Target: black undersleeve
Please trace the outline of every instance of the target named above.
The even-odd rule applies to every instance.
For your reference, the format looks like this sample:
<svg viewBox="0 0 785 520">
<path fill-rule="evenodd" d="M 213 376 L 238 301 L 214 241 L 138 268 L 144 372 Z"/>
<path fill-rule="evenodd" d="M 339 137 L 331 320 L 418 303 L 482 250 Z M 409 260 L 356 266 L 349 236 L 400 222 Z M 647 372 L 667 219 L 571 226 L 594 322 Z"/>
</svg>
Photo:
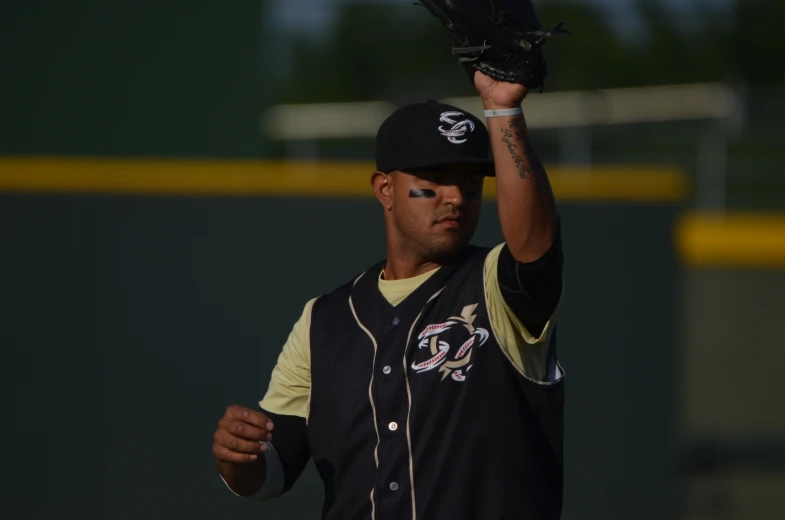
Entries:
<svg viewBox="0 0 785 520">
<path fill-rule="evenodd" d="M 536 337 L 540 335 L 558 305 L 562 290 L 563 255 L 560 228 L 558 226 L 553 245 L 544 256 L 532 263 L 521 263 L 514 258 L 506 245 L 501 250 L 498 265 L 498 278 L 502 294 L 506 302 L 530 333 Z"/>
<path fill-rule="evenodd" d="M 306 420 L 301 417 L 277 414 L 261 409 L 261 411 L 271 419 L 274 425 L 272 444 L 281 460 L 284 473 L 284 486 L 282 494 L 290 489 L 299 477 L 310 459 L 310 451 L 309 447 Z"/>
</svg>

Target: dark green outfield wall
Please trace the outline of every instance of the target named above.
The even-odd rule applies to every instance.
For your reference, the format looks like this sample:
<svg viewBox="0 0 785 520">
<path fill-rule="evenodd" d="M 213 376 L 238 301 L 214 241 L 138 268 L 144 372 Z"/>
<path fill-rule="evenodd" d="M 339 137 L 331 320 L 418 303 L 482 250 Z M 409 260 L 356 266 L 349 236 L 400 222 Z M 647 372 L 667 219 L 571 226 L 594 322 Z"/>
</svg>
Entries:
<svg viewBox="0 0 785 520">
<path fill-rule="evenodd" d="M 289 496 L 265 506 L 249 505 L 229 494 L 215 473 L 210 449 L 212 432 L 225 407 L 233 403 L 251 405 L 263 395 L 271 368 L 305 301 L 333 288 L 384 255 L 380 213 L 372 200 L 214 199 L 2 195 L 0 199 L 0 327 L 4 463 L 0 486 L 0 517 L 10 519 L 266 518 L 290 520 L 319 518 L 321 486 L 310 469 Z M 568 204 L 562 207 L 566 262 L 566 289 L 560 332 L 560 355 L 567 372 L 566 491 L 565 519 L 659 519 L 671 517 L 675 498 L 675 418 L 677 270 L 672 250 L 672 227 L 677 208 L 669 206 Z M 475 243 L 490 246 L 502 240 L 493 204 L 488 205 Z"/>
</svg>

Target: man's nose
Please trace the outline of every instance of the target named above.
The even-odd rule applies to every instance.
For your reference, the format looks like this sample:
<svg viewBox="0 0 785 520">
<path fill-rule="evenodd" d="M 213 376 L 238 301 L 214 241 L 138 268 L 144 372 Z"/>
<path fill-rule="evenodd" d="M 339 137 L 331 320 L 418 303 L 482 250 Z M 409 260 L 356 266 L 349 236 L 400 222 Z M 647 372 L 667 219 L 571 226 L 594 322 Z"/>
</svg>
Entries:
<svg viewBox="0 0 785 520">
<path fill-rule="evenodd" d="M 442 186 L 443 194 L 443 200 L 445 204 L 451 204 L 456 206 L 460 206 L 464 204 L 466 199 L 466 195 L 462 189 L 461 185 L 454 184 L 450 184 Z"/>
</svg>

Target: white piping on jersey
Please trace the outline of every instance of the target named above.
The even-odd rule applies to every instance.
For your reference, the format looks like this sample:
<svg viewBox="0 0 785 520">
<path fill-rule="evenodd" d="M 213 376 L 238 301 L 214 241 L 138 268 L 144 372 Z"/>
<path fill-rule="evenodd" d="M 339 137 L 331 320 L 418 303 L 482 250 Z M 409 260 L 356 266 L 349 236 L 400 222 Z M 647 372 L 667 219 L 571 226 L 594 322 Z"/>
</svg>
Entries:
<svg viewBox="0 0 785 520">
<path fill-rule="evenodd" d="M 308 340 L 309 362 L 309 367 L 312 366 L 310 362 L 310 332 L 313 313 L 313 310 L 316 302 L 314 302 L 310 309 L 308 317 L 308 325 L 307 329 L 308 333 Z M 309 392 L 307 405 L 306 412 L 306 426 L 310 425 L 309 424 L 311 407 L 312 396 L 313 384 L 310 384 L 309 388 Z"/>
<path fill-rule="evenodd" d="M 425 309 L 422 309 L 412 324 L 408 334 L 403 359 L 403 369 L 406 382 L 408 402 L 408 408 L 406 424 L 406 429 L 409 463 L 409 470 L 412 506 L 412 520 L 416 520 L 416 505 L 414 479 L 413 464 L 413 453 L 410 429 L 410 417 L 412 405 L 412 397 L 408 374 L 408 365 L 406 357 L 412 334 Z M 445 288 L 443 287 L 429 299 L 426 305 L 440 295 Z"/>
<path fill-rule="evenodd" d="M 500 339 L 488 309 L 490 309 L 486 287 L 487 287 L 487 276 L 486 269 L 483 269 L 483 293 L 491 331 L 499 348 L 512 366 L 526 379 L 532 383 L 544 387 L 553 386 L 559 383 L 561 379 L 551 382 L 547 382 L 539 381 L 527 375 L 522 368 L 517 365 L 510 356 L 507 350 Z M 556 362 L 562 376 L 563 376 L 564 372 L 560 365 Z M 548 348 L 551 348 L 550 342 L 552 341 L 552 338 L 548 338 Z"/>
<path fill-rule="evenodd" d="M 378 348 L 376 340 L 372 334 L 361 322 L 358 317 L 350 294 L 349 300 L 349 304 L 354 318 L 361 329 L 368 335 L 372 342 L 374 349 L 374 354 L 372 366 L 371 379 L 369 386 L 369 398 L 373 413 L 373 420 L 377 438 L 377 443 L 374 452 L 375 463 L 378 471 L 379 463 L 378 450 L 380 443 L 380 436 L 378 428 L 378 424 L 375 404 L 372 391 L 375 373 L 375 365 Z M 371 490 L 370 497 L 372 508 L 372 514 L 371 519 L 375 520 L 375 499 L 374 501 L 375 481 Z M 361 275 L 354 281 L 355 286 L 363 275 Z"/>
</svg>

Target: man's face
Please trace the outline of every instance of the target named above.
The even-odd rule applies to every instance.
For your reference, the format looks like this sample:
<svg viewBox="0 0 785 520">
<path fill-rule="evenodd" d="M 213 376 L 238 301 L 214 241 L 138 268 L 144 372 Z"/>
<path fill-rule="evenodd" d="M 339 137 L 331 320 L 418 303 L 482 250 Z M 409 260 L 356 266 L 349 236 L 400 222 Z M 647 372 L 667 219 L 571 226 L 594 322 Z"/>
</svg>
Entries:
<svg viewBox="0 0 785 520">
<path fill-rule="evenodd" d="M 484 177 L 474 165 L 458 165 L 405 172 L 396 171 L 392 174 L 393 188 L 392 215 L 395 231 L 401 235 L 408 249 L 412 249 L 424 258 L 434 261 L 445 260 L 459 252 L 468 244 L 475 232 L 479 221 Z"/>
</svg>

